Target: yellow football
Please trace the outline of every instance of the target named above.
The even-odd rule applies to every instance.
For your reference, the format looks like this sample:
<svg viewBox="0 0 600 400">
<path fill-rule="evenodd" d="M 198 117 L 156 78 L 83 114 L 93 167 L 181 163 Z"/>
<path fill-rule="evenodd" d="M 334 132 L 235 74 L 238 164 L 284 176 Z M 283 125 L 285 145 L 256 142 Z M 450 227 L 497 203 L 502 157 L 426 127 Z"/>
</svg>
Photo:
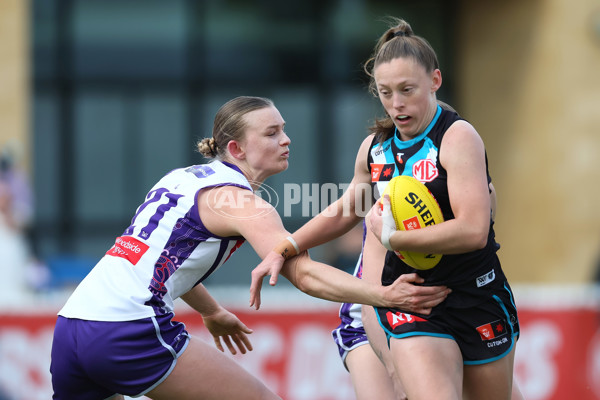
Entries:
<svg viewBox="0 0 600 400">
<path fill-rule="evenodd" d="M 413 177 L 400 175 L 391 179 L 384 191 L 383 195 L 388 194 L 390 198 L 391 209 L 396 225 L 396 229 L 404 231 L 418 229 L 431 225 L 438 224 L 444 221 L 442 212 L 435 198 L 425 185 Z M 430 269 L 436 266 L 442 258 L 442 254 L 427 254 L 410 251 L 396 251 L 395 254 L 407 264 L 415 269 L 424 270 Z"/>
</svg>

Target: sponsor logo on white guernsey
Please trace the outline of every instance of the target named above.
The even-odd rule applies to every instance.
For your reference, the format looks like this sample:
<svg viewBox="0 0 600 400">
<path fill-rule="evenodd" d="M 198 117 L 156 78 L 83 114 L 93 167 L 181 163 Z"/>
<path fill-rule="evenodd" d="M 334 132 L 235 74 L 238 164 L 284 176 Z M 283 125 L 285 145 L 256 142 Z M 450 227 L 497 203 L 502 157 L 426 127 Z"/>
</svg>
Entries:
<svg viewBox="0 0 600 400">
<path fill-rule="evenodd" d="M 115 243 L 112 248 L 108 250 L 106 254 L 112 256 L 124 258 L 130 262 L 135 266 L 140 259 L 148 249 L 150 247 L 148 245 L 130 236 L 121 236 L 116 239 Z"/>
</svg>

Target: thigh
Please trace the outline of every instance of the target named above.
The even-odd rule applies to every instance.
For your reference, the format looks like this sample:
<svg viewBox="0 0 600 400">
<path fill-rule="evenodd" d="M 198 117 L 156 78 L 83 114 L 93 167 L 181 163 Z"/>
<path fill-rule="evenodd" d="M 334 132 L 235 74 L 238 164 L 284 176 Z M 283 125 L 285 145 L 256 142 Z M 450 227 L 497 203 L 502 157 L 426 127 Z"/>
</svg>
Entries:
<svg viewBox="0 0 600 400">
<path fill-rule="evenodd" d="M 217 400 L 236 399 L 243 399 L 252 400 L 256 399 L 275 400 L 281 398 L 272 392 L 259 380 L 244 369 L 231 358 L 198 338 L 191 338 L 187 348 L 177 361 L 175 368 L 163 382 L 146 395 L 151 398 L 157 400 L 167 400 L 176 398 L 180 400 L 193 399 Z"/>
<path fill-rule="evenodd" d="M 364 325 L 369 341 L 370 346 L 374 353 L 379 359 L 384 366 L 393 383 L 395 392 L 398 399 L 405 399 L 406 395 L 399 377 L 395 369 L 391 352 L 388 346 L 388 341 L 385 333 L 378 322 L 373 307 L 367 306 L 363 306 L 362 315 Z"/>
<path fill-rule="evenodd" d="M 369 306 L 363 306 L 362 313 L 363 324 L 370 344 L 375 353 L 389 370 L 393 370 L 393 364 L 390 351 L 389 353 L 388 341 L 385 333 L 379 324 L 373 307 Z"/>
<path fill-rule="evenodd" d="M 472 399 L 474 400 L 483 398 L 491 400 L 510 400 L 514 392 L 514 400 L 521 398 L 520 391 L 516 388 L 512 391 L 515 346 L 507 356 L 492 362 L 478 365 L 464 365 L 464 387 L 465 399 Z"/>
<path fill-rule="evenodd" d="M 351 350 L 346 357 L 346 364 L 350 374 L 356 396 L 356 400 L 370 400 L 374 399 L 383 400 L 394 400 L 398 399 L 395 394 L 393 381 L 385 367 L 367 343 Z"/>
<path fill-rule="evenodd" d="M 431 336 L 413 336 L 400 339 L 390 338 L 390 348 L 394 362 L 394 365 L 409 399 L 414 400 L 428 400 L 432 399 L 447 400 L 460 400 L 462 396 L 463 369 L 461 352 L 455 341 L 451 339 Z"/>
</svg>

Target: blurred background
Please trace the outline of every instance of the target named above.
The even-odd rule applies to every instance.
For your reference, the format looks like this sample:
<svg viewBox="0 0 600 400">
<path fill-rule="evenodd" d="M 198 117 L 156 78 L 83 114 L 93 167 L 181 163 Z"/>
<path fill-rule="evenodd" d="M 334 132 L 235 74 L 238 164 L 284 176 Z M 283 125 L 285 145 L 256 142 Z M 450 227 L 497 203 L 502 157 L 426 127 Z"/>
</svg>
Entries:
<svg viewBox="0 0 600 400">
<path fill-rule="evenodd" d="M 368 94 L 362 64 L 387 26 L 383 18 L 390 15 L 406 19 L 416 33 L 428 39 L 437 52 L 444 80 L 437 97 L 453 106 L 478 129 L 486 144 L 492 177 L 498 193 L 497 239 L 501 244 L 500 259 L 516 294 L 523 332 L 517 353 L 517 375 L 528 399 L 600 399 L 600 335 L 598 331 L 599 298 L 594 287 L 600 279 L 600 72 L 600 0 L 544 0 L 491 2 L 470 0 L 389 1 L 381 0 L 261 1 L 220 0 L 0 0 L 0 243 L 4 298 L 0 311 L 0 371 L 11 371 L 0 384 L 10 399 L 48 398 L 49 343 L 55 314 L 73 288 L 129 224 L 134 211 L 154 182 L 171 169 L 206 161 L 194 151 L 196 141 L 211 134 L 213 116 L 222 103 L 241 94 L 271 97 L 286 121 L 291 143 L 290 169 L 266 181 L 278 198 L 277 206 L 288 230 L 294 231 L 341 193 L 352 176 L 356 152 L 372 120 L 383 113 L 378 101 Z M 294 392 L 287 376 L 305 363 L 244 364 L 291 399 L 352 399 L 349 381 L 328 335 L 337 323 L 337 304 L 316 301 L 300 294 L 283 281 L 264 295 L 275 297 L 264 313 L 245 315 L 250 271 L 260 260 L 246 244 L 206 284 L 222 301 L 265 328 L 287 348 L 296 341 L 284 324 L 315 327 L 316 336 L 305 345 L 318 357 L 327 354 L 329 377 L 349 389 L 343 394 L 330 393 L 308 375 L 303 389 Z M 357 250 L 355 233 L 311 252 L 312 257 L 351 271 Z M 289 205 L 283 201 L 291 183 L 299 186 L 310 202 Z M 339 193 L 322 193 L 317 189 L 328 182 L 339 187 Z M 263 362 L 277 352 L 266 338 Z M 283 308 L 297 314 L 291 323 L 280 314 Z M 190 327 L 201 325 L 190 312 Z"/>
</svg>

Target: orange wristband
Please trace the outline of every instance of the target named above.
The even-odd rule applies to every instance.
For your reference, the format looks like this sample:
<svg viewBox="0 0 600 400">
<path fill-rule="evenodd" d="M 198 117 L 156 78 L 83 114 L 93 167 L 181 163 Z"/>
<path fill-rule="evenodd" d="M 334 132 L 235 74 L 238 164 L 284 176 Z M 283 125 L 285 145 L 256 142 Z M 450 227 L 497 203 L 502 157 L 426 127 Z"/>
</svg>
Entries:
<svg viewBox="0 0 600 400">
<path fill-rule="evenodd" d="M 298 246 L 294 239 L 290 236 L 289 236 L 278 244 L 273 250 L 275 252 L 282 255 L 286 259 L 290 258 L 297 255 L 300 251 Z"/>
</svg>

